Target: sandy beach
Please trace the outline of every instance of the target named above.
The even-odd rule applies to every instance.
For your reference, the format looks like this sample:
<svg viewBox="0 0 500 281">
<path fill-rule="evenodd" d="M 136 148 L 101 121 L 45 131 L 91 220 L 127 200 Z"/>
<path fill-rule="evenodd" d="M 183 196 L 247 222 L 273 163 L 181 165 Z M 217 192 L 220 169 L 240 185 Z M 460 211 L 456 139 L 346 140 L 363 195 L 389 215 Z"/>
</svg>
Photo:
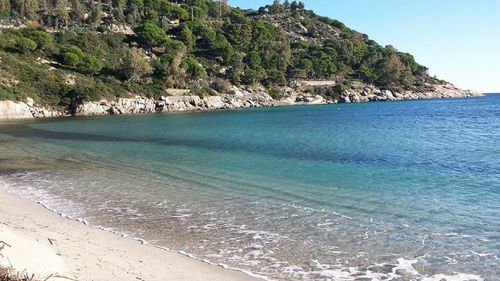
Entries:
<svg viewBox="0 0 500 281">
<path fill-rule="evenodd" d="M 8 193 L 4 188 L 0 186 L 0 249 L 4 245 L 3 249 L 0 253 L 0 265 L 7 267 L 12 266 L 15 270 L 32 274 L 44 281 L 47 276 L 55 275 L 64 276 L 59 278 L 53 277 L 47 280 L 191 280 L 260 280 L 239 272 L 204 263 L 177 253 L 164 250 L 129 239 L 101 230 L 87 226 L 80 222 L 64 218 L 31 201 L 23 199 L 13 194 Z"/>
</svg>

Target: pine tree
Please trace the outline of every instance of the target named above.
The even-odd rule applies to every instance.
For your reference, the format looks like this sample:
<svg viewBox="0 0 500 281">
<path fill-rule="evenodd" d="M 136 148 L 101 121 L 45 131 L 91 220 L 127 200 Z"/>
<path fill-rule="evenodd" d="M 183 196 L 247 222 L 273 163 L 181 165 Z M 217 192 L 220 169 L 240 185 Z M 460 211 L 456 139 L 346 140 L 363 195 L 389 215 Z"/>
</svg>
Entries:
<svg viewBox="0 0 500 281">
<path fill-rule="evenodd" d="M 137 5 L 131 3 L 129 12 L 127 13 L 126 20 L 128 24 L 134 25 L 140 21 L 140 14 Z"/>
<path fill-rule="evenodd" d="M 10 15 L 10 9 L 11 9 L 10 5 L 10 1 L 8 0 L 0 0 L 0 16 L 6 16 Z"/>
<path fill-rule="evenodd" d="M 25 8 L 25 1 L 23 0 L 11 0 L 11 13 L 20 17 L 22 17 L 24 16 Z"/>
<path fill-rule="evenodd" d="M 113 10 L 113 15 L 116 20 L 121 23 L 123 23 L 125 20 L 125 16 L 123 12 L 123 4 L 119 1 L 117 1 L 114 6 L 116 7 Z"/>
<path fill-rule="evenodd" d="M 188 48 L 188 49 L 192 49 L 195 46 L 196 42 L 196 38 L 188 26 L 189 25 L 183 24 L 181 28 L 181 32 L 180 36 L 181 40 Z"/>
<path fill-rule="evenodd" d="M 145 58 L 146 56 L 142 50 L 135 48 L 130 49 L 126 49 L 125 55 L 121 61 L 120 70 L 122 75 L 128 80 L 133 82 L 142 83 L 153 73 L 153 69 L 149 62 Z"/>
<path fill-rule="evenodd" d="M 112 0 L 108 0 L 106 1 L 107 5 L 107 10 L 105 10 L 109 13 L 112 13 L 113 9 L 113 2 Z"/>
<path fill-rule="evenodd" d="M 102 8 L 100 3 L 96 4 L 92 3 L 91 6 L 89 21 L 92 26 L 96 27 L 101 23 L 102 13 Z"/>
<path fill-rule="evenodd" d="M 48 9 L 47 1 L 45 0 L 38 0 L 38 7 L 39 9 L 44 11 L 45 13 Z"/>
<path fill-rule="evenodd" d="M 280 3 L 280 0 L 274 0 L 272 5 L 270 6 L 269 10 L 271 13 L 275 13 L 278 14 L 282 12 L 283 10 L 283 8 Z"/>
<path fill-rule="evenodd" d="M 37 0 L 24 0 L 24 14 L 23 16 L 31 20 L 35 20 L 37 17 L 36 11 L 38 5 Z"/>
<path fill-rule="evenodd" d="M 291 5 L 289 1 L 290 0 L 285 0 L 283 4 L 283 6 L 285 10 L 286 11 L 290 11 Z"/>
<path fill-rule="evenodd" d="M 71 19 L 76 22 L 79 23 L 81 23 L 85 18 L 85 11 L 82 6 L 80 2 L 80 0 L 72 0 L 72 8 Z"/>
<path fill-rule="evenodd" d="M 70 17 L 68 11 L 68 5 L 67 0 L 57 0 L 55 7 L 55 15 L 57 19 L 58 24 L 57 22 L 56 28 L 62 25 L 66 25 L 66 24 L 70 19 Z"/>
</svg>

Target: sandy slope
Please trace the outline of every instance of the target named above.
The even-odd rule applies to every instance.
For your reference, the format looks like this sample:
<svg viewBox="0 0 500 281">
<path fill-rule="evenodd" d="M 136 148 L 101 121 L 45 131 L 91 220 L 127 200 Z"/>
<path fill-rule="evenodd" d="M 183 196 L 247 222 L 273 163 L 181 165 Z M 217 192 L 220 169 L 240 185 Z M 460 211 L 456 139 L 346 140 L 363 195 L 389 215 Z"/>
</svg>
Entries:
<svg viewBox="0 0 500 281">
<path fill-rule="evenodd" d="M 134 240 L 126 239 L 114 234 L 86 226 L 81 223 L 60 217 L 37 204 L 8 193 L 0 186 L 0 242 L 0 249 L 3 243 L 7 243 L 0 253 L 0 265 L 11 266 L 20 271 L 25 270 L 40 277 L 45 277 L 51 274 L 57 274 L 78 280 L 163 280 L 259 280 L 241 273 L 201 262 L 178 254 L 142 244 Z M 52 278 L 48 280 L 69 280 L 61 278 Z"/>
</svg>

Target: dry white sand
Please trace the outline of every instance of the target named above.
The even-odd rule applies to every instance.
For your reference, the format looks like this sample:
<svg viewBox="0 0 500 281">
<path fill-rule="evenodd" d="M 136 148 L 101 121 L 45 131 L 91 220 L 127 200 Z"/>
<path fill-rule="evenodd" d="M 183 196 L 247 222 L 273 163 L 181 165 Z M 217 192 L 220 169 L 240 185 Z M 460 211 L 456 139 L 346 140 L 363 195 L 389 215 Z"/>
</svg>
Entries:
<svg viewBox="0 0 500 281">
<path fill-rule="evenodd" d="M 4 245 L 0 253 L 0 265 L 11 266 L 18 271 L 24 271 L 34 274 L 42 279 L 52 274 L 64 276 L 77 280 L 118 280 L 122 281 L 131 280 L 227 280 L 260 280 L 239 272 L 208 264 L 184 256 L 180 254 L 145 245 L 135 240 L 127 239 L 115 234 L 90 227 L 76 221 L 64 218 L 31 201 L 23 199 L 7 192 L 0 185 L 0 242 L 0 249 Z M 51 278 L 48 280 L 69 280 L 62 278 Z"/>
</svg>

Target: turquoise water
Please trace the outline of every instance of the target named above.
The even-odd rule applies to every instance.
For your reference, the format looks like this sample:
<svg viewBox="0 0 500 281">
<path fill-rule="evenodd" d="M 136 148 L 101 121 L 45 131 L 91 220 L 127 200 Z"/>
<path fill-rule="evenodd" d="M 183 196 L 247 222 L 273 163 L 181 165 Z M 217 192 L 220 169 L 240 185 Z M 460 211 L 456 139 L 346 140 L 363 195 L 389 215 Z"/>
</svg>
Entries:
<svg viewBox="0 0 500 281">
<path fill-rule="evenodd" d="M 187 253 L 210 262 L 257 273 L 272 279 L 301 280 L 472 280 L 500 280 L 500 94 L 467 99 L 291 107 L 231 111 L 78 118 L 15 122 L 5 122 L 0 125 L 0 180 L 12 191 L 42 203 L 49 208 L 74 218 L 80 218 L 90 224 L 142 239 L 152 244 Z"/>
</svg>

